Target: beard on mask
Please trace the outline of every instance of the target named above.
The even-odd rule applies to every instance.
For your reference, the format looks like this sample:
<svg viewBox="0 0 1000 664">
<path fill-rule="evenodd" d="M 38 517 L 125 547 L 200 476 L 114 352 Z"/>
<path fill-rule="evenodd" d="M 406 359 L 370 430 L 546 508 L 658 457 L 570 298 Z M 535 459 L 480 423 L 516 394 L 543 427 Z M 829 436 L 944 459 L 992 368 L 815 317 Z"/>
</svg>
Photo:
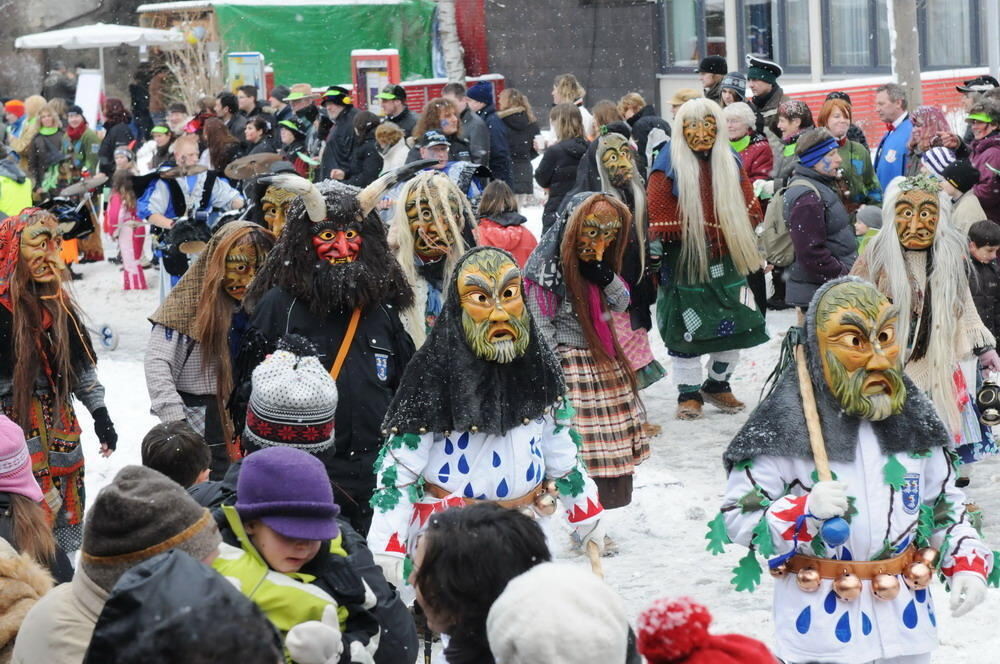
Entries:
<svg viewBox="0 0 1000 664">
<path fill-rule="evenodd" d="M 826 359 L 830 375 L 831 391 L 846 414 L 871 421 L 881 421 L 902 411 L 906 397 L 906 391 L 901 372 L 893 369 L 880 372 L 889 384 L 889 393 L 882 393 L 871 395 L 864 395 L 861 390 L 870 372 L 863 368 L 849 373 L 832 352 L 827 352 Z"/>
<path fill-rule="evenodd" d="M 510 363 L 524 354 L 530 341 L 530 336 L 526 316 L 509 318 L 509 322 L 515 331 L 515 338 L 492 342 L 488 338 L 490 322 L 489 318 L 478 324 L 463 310 L 462 317 L 462 324 L 468 344 L 476 356 L 486 361 L 503 364 Z"/>
</svg>

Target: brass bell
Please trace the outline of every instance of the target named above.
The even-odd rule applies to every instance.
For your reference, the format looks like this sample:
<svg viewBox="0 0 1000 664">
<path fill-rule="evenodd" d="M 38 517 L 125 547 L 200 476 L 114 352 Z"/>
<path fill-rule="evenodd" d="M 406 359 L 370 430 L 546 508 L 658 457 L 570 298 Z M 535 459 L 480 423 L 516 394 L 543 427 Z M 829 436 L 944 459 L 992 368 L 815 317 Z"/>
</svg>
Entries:
<svg viewBox="0 0 1000 664">
<path fill-rule="evenodd" d="M 531 420 L 527 417 L 525 417 L 522 419 L 522 423 L 525 425 L 529 424 Z"/>
<path fill-rule="evenodd" d="M 901 587 L 897 576 L 883 573 L 879 573 L 872 578 L 872 592 L 877 598 L 888 601 L 895 599 L 898 595 Z"/>
<path fill-rule="evenodd" d="M 470 432 L 473 433 L 477 433 L 478 431 L 478 427 L 475 425 L 474 425 L 470 427 Z"/>
<path fill-rule="evenodd" d="M 546 492 L 550 495 L 554 497 L 558 497 L 558 491 L 557 486 L 555 481 L 551 480 L 546 480 L 544 483 L 544 488 Z"/>
<path fill-rule="evenodd" d="M 814 568 L 809 567 L 799 570 L 796 576 L 796 582 L 800 590 L 807 592 L 815 592 L 819 589 L 821 582 L 821 578 L 819 572 Z"/>
<path fill-rule="evenodd" d="M 398 427 L 392 427 L 390 430 L 392 434 L 398 434 L 399 430 Z"/>
<path fill-rule="evenodd" d="M 904 578 L 907 586 L 914 590 L 922 590 L 928 587 L 932 578 L 932 570 L 925 562 L 914 562 L 907 566 L 904 572 Z"/>
<path fill-rule="evenodd" d="M 858 576 L 846 571 L 834 581 L 833 588 L 838 597 L 843 601 L 852 601 L 860 596 L 862 589 L 862 582 Z"/>
<path fill-rule="evenodd" d="M 420 435 L 421 434 L 422 435 L 427 433 L 427 431 L 426 427 L 420 427 L 418 431 Z"/>
<path fill-rule="evenodd" d="M 939 553 L 937 549 L 930 547 L 929 547 L 918 550 L 916 556 L 916 560 L 925 564 L 932 569 L 936 567 L 939 555 Z"/>
<path fill-rule="evenodd" d="M 769 571 L 772 577 L 777 578 L 783 577 L 787 570 L 786 565 L 782 564 L 775 567 L 769 567 Z"/>
<path fill-rule="evenodd" d="M 556 512 L 557 508 L 556 499 L 550 494 L 546 492 L 536 497 L 534 501 L 534 508 L 537 513 L 542 516 L 550 516 Z"/>
</svg>

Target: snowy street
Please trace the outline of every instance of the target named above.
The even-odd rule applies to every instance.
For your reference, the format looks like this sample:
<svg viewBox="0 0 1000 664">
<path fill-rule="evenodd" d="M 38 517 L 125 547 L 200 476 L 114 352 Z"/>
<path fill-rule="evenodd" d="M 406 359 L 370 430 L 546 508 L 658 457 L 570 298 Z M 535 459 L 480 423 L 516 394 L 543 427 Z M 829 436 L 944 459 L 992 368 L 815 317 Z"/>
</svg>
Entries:
<svg viewBox="0 0 1000 664">
<path fill-rule="evenodd" d="M 707 524 L 719 506 L 725 484 L 720 454 L 747 415 L 725 415 L 707 405 L 704 419 L 688 423 L 673 419 L 677 393 L 672 385 L 670 361 L 656 332 L 650 336 L 657 357 L 668 371 L 667 377 L 641 394 L 651 422 L 662 425 L 663 433 L 652 441 L 653 456 L 637 471 L 633 505 L 608 513 L 608 531 L 619 544 L 620 555 L 603 560 L 607 581 L 624 597 L 632 619 L 656 597 L 688 595 L 707 605 L 714 614 L 714 633 L 738 632 L 773 644 L 770 602 L 771 580 L 766 571 L 757 593 L 737 593 L 729 583 L 731 571 L 745 550 L 731 545 L 725 555 L 713 556 L 705 551 Z M 117 450 L 108 460 L 100 457 L 89 414 L 78 404 L 86 455 L 88 504 L 121 466 L 140 462 L 139 444 L 146 431 L 157 421 L 150 414 L 142 363 L 150 326 L 146 319 L 158 305 L 158 271 L 146 270 L 149 287 L 147 291 L 122 291 L 119 266 L 104 262 L 75 267 L 85 278 L 70 286 L 92 329 L 107 323 L 117 328 L 121 343 L 113 353 L 99 347 L 99 374 L 107 390 L 107 404 L 120 436 Z M 943 586 L 936 581 L 932 587 L 938 607 L 940 647 L 931 660 L 937 664 L 956 664 L 990 659 L 983 652 L 999 643 L 993 618 L 1000 612 L 1000 592 L 991 590 L 985 603 L 962 620 L 951 619 Z M 762 383 L 775 363 L 784 331 L 796 320 L 793 310 L 767 314 L 770 341 L 744 353 L 732 381 L 734 393 L 751 407 L 757 402 Z M 1000 546 L 1000 460 L 993 459 L 974 466 L 969 496 L 984 508 L 986 540 L 996 549 Z M 557 555 L 564 558 L 567 527 L 549 528 Z M 534 232 L 539 231 L 541 208 L 523 209 Z M 581 557 L 577 564 L 589 564 Z"/>
</svg>

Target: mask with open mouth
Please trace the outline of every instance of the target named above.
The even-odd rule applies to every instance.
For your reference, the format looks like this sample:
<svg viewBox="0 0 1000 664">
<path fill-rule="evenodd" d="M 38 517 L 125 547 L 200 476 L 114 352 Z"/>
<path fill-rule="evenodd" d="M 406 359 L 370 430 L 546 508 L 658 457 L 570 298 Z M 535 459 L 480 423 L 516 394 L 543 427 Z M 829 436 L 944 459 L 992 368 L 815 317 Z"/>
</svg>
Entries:
<svg viewBox="0 0 1000 664">
<path fill-rule="evenodd" d="M 448 254 L 455 242 L 455 238 L 446 220 L 436 213 L 434 203 L 428 194 L 435 193 L 444 198 L 439 192 L 423 192 L 418 189 L 411 192 L 406 201 L 405 210 L 410 229 L 414 238 L 414 252 L 424 263 L 439 261 Z M 445 201 L 438 201 L 438 205 L 445 204 L 451 206 L 451 213 L 457 218 L 461 218 L 461 207 L 458 201 L 453 200 L 448 195 Z"/>
<path fill-rule="evenodd" d="M 901 367 L 900 349 L 897 335 L 898 309 L 869 283 L 846 282 L 835 286 L 825 293 L 817 306 L 816 335 L 824 377 L 831 392 L 846 414 L 873 421 L 881 421 L 902 411 L 906 397 Z"/>
<path fill-rule="evenodd" d="M 621 228 L 621 220 L 614 208 L 609 205 L 597 204 L 591 212 L 584 217 L 579 232 L 577 242 L 577 256 L 584 261 L 602 261 L 606 250 L 615 240 Z"/>
<path fill-rule="evenodd" d="M 253 244 L 239 244 L 231 248 L 227 253 L 225 259 L 225 272 L 222 284 L 224 292 L 238 301 L 242 301 L 243 297 L 259 266 L 260 258 Z"/>
<path fill-rule="evenodd" d="M 462 306 L 462 326 L 469 346 L 477 356 L 486 361 L 501 363 L 508 363 L 523 355 L 528 346 L 530 337 L 525 304 L 523 299 L 522 276 L 517 264 L 504 252 L 483 252 L 469 256 L 456 276 L 457 290 Z"/>
<path fill-rule="evenodd" d="M 47 213 L 35 214 L 32 221 L 22 231 L 20 242 L 20 254 L 32 280 L 39 283 L 49 283 L 58 281 L 66 266 L 61 256 L 62 238 L 55 216 Z"/>
<path fill-rule="evenodd" d="M 330 222 L 319 223 L 311 239 L 318 258 L 332 265 L 341 265 L 355 262 L 358 258 L 363 240 L 359 223 L 352 222 L 346 223 Z"/>
</svg>

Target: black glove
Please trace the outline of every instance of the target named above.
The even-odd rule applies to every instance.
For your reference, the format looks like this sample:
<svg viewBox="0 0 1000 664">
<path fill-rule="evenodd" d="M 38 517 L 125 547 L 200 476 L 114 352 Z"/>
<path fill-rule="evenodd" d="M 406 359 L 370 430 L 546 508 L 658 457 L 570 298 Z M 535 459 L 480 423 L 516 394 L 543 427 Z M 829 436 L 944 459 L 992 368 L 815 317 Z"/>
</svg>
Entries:
<svg viewBox="0 0 1000 664">
<path fill-rule="evenodd" d="M 615 277 L 615 273 L 608 264 L 603 261 L 579 261 L 579 268 L 581 275 L 586 279 L 603 289 L 612 283 Z"/>
<path fill-rule="evenodd" d="M 118 438 L 119 437 L 111 420 L 106 407 L 101 407 L 92 413 L 94 421 L 95 431 L 99 441 L 102 445 L 106 445 L 108 449 L 115 450 Z"/>
</svg>

